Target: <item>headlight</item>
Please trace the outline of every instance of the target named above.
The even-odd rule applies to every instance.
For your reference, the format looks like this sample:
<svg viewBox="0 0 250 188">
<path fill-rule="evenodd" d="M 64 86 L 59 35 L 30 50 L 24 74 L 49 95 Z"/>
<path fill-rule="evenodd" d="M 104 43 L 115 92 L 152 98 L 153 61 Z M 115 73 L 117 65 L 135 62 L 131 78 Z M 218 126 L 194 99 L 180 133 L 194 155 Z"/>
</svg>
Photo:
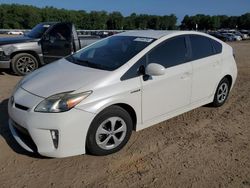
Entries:
<svg viewBox="0 0 250 188">
<path fill-rule="evenodd" d="M 63 93 L 57 94 L 47 98 L 40 103 L 35 109 L 35 112 L 39 112 L 56 113 L 63 112 L 67 111 L 71 109 L 81 102 L 83 100 L 89 96 L 92 92 L 93 91 L 89 91 L 87 92 L 80 93 L 76 94 L 73 94 L 70 92 Z"/>
</svg>

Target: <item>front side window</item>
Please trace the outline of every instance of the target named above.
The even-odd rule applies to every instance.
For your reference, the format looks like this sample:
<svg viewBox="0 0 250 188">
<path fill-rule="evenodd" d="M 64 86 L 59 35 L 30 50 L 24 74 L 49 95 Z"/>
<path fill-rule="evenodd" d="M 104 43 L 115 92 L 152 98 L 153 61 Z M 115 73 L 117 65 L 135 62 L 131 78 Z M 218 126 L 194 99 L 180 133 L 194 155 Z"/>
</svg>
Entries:
<svg viewBox="0 0 250 188">
<path fill-rule="evenodd" d="M 70 41 L 71 39 L 71 28 L 66 24 L 59 24 L 55 26 L 49 31 L 49 33 L 48 34 L 51 41 Z"/>
<path fill-rule="evenodd" d="M 139 37 L 127 36 L 115 36 L 102 40 L 90 46 L 85 48 L 74 54 L 68 57 L 67 60 L 73 63 L 94 68 L 112 71 L 118 68 L 127 62 L 137 54 L 145 48 L 155 40 L 155 39 Z"/>
<path fill-rule="evenodd" d="M 190 35 L 191 46 L 192 50 L 192 60 L 195 60 L 203 58 L 210 56 L 214 54 L 214 51 L 212 43 L 210 39 L 204 36 L 198 35 Z"/>
<path fill-rule="evenodd" d="M 148 55 L 148 63 L 155 63 L 160 64 L 166 68 L 174 66 L 179 65 L 186 62 L 187 56 L 187 50 L 185 36 L 179 36 L 168 40 L 162 44 L 161 44 L 152 50 Z"/>
</svg>

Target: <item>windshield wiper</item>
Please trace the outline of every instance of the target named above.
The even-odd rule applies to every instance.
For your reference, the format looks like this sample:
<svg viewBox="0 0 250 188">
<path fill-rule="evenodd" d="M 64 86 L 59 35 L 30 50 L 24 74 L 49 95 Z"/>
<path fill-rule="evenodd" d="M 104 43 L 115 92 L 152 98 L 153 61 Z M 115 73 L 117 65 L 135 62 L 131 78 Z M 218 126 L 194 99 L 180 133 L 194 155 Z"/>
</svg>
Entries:
<svg viewBox="0 0 250 188">
<path fill-rule="evenodd" d="M 80 59 L 75 57 L 71 55 L 72 56 L 67 57 L 66 59 L 69 61 L 79 65 L 89 66 L 90 62 L 89 61 Z"/>
<path fill-rule="evenodd" d="M 73 57 L 73 58 L 77 64 L 83 64 L 88 66 L 90 66 L 88 65 L 92 63 L 86 60 L 84 60 L 77 58 Z"/>
<path fill-rule="evenodd" d="M 89 67 L 94 68 L 106 70 L 109 70 L 109 67 L 107 67 L 104 65 L 100 64 L 96 64 L 91 62 L 87 60 L 83 60 L 75 57 L 74 56 L 70 56 L 66 58 L 67 60 L 76 64 Z"/>
</svg>

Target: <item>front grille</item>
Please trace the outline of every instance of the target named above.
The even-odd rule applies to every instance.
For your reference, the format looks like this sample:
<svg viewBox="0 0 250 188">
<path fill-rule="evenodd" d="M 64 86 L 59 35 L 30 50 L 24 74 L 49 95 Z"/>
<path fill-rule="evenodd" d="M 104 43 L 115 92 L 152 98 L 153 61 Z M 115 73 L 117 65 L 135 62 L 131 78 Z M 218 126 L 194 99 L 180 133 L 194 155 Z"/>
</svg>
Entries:
<svg viewBox="0 0 250 188">
<path fill-rule="evenodd" d="M 5 55 L 3 51 L 0 51 L 0 61 L 9 61 L 10 59 L 10 57 L 6 55 Z"/>
<path fill-rule="evenodd" d="M 13 127 L 20 138 L 25 144 L 35 152 L 37 152 L 37 147 L 33 140 L 32 139 L 28 131 L 26 131 L 28 130 L 16 123 L 17 122 L 12 121 L 12 123 Z"/>
<path fill-rule="evenodd" d="M 22 110 L 27 111 L 29 108 L 25 106 L 15 103 L 15 107 Z"/>
</svg>

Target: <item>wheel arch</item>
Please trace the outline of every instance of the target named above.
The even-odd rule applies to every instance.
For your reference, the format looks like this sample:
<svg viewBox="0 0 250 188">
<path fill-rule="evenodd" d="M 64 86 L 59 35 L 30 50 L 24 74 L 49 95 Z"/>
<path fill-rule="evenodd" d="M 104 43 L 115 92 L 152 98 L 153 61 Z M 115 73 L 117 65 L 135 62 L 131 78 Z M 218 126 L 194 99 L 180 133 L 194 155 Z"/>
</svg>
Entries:
<svg viewBox="0 0 250 188">
<path fill-rule="evenodd" d="M 228 79 L 228 80 L 230 84 L 230 90 L 233 82 L 233 79 L 231 75 L 228 74 L 224 76 L 221 80 L 225 78 Z"/>
<path fill-rule="evenodd" d="M 230 91 L 232 89 L 233 79 L 232 75 L 228 74 L 223 74 L 225 75 L 221 77 L 221 80 L 220 78 L 215 86 L 214 90 L 213 95 L 215 95 L 217 89 L 220 82 L 225 78 L 227 78 L 229 80 L 230 86 Z"/>
<path fill-rule="evenodd" d="M 115 103 L 117 104 L 112 104 L 118 106 L 122 108 L 127 111 L 132 119 L 133 123 L 133 130 L 136 130 L 137 120 L 137 116 L 135 111 L 132 106 L 129 105 L 124 103 Z"/>
<path fill-rule="evenodd" d="M 15 56 L 18 54 L 25 53 L 29 54 L 35 57 L 37 61 L 39 66 L 41 66 L 41 62 L 39 57 L 37 53 L 35 51 L 29 50 L 20 50 L 22 51 L 17 51 L 13 52 L 10 56 L 11 61 L 14 57 Z"/>
<path fill-rule="evenodd" d="M 137 120 L 138 120 L 136 112 L 132 106 L 126 103 L 120 102 L 122 103 L 113 103 L 106 106 L 100 110 L 99 110 L 97 114 L 98 114 L 106 110 L 106 109 L 111 107 L 112 106 L 118 106 L 128 112 L 131 118 L 132 118 L 133 126 L 133 130 L 136 130 Z"/>
</svg>

